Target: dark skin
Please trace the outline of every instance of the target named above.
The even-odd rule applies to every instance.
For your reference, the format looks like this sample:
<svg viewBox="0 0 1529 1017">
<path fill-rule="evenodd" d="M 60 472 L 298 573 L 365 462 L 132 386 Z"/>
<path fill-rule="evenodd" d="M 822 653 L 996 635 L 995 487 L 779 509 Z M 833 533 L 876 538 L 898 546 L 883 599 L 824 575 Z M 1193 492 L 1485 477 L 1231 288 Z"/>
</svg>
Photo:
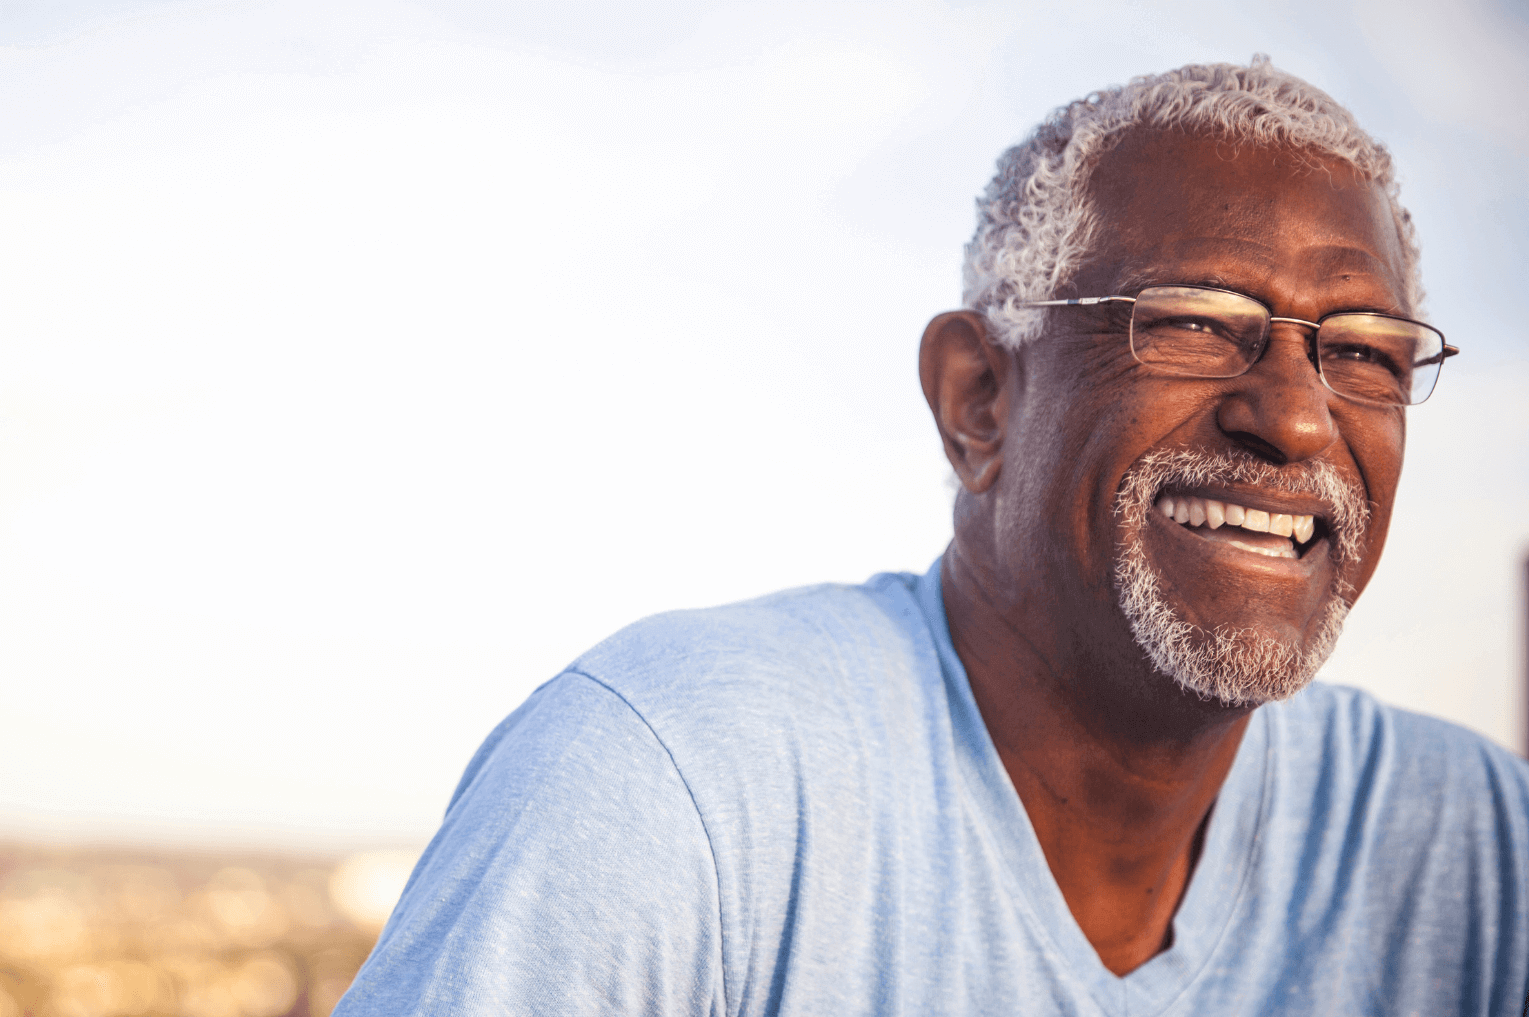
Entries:
<svg viewBox="0 0 1529 1017">
<path fill-rule="evenodd" d="M 1191 877 L 1206 823 L 1253 710 L 1200 699 L 1151 666 L 1130 632 L 1110 576 L 1124 526 L 1112 511 L 1123 474 L 1153 448 L 1243 449 L 1279 467 L 1326 460 L 1366 495 L 1372 514 L 1359 561 L 1339 565 L 1324 542 L 1297 561 L 1264 557 L 1203 539 L 1152 512 L 1140 539 L 1178 616 L 1203 627 L 1247 627 L 1301 646 L 1311 638 L 1337 577 L 1361 591 L 1377 565 L 1402 464 L 1405 430 L 1402 410 L 1355 405 L 1324 388 L 1306 354 L 1307 329 L 1277 324 L 1263 358 L 1242 378 L 1207 380 L 1153 376 L 1132 359 L 1118 312 L 1071 307 L 1051 314 L 1044 335 L 1018 352 L 997 345 L 981 316 L 963 310 L 937 316 L 925 331 L 920 361 L 922 384 L 962 489 L 957 499 L 955 537 L 941 570 L 951 634 L 986 724 L 1073 916 L 1108 970 L 1123 976 L 1171 945 L 1171 920 Z M 1130 294 L 1151 283 L 1206 283 L 1253 295 L 1281 316 L 1312 320 L 1341 309 L 1406 314 L 1402 248 L 1383 193 L 1337 161 L 1321 164 L 1294 151 L 1233 147 L 1184 134 L 1142 131 L 1129 136 L 1099 162 L 1089 190 L 1103 224 L 1091 257 L 1058 297 Z M 1223 487 L 1195 493 L 1267 510 L 1321 513 L 1322 506 L 1249 487 Z"/>
</svg>

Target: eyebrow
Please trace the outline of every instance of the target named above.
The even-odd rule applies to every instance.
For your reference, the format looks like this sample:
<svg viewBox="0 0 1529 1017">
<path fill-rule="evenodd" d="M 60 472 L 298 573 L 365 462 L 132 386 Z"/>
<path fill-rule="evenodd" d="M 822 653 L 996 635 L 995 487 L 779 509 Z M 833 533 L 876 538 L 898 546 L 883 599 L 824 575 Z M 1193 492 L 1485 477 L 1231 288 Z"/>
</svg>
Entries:
<svg viewBox="0 0 1529 1017">
<path fill-rule="evenodd" d="M 1263 303 L 1263 299 L 1250 291 L 1250 287 L 1214 273 L 1197 272 L 1173 273 L 1157 268 L 1128 268 L 1116 279 L 1111 293 L 1102 295 L 1121 295 L 1134 296 L 1147 287 L 1161 285 L 1200 286 L 1221 289 L 1245 294 Z M 1323 249 L 1328 255 L 1327 263 L 1324 267 L 1328 279 L 1341 275 L 1360 274 L 1379 277 L 1377 259 L 1348 248 L 1335 247 Z M 1388 300 L 1343 308 L 1344 311 L 1359 311 L 1406 316 L 1407 308 L 1400 301 Z M 1361 255 L 1358 259 L 1352 259 L 1353 254 Z"/>
<path fill-rule="evenodd" d="M 1306 255 L 1310 263 L 1321 266 L 1328 276 L 1361 273 L 1384 279 L 1389 275 L 1388 265 L 1368 252 L 1348 246 L 1335 244 L 1313 249 Z"/>
<path fill-rule="evenodd" d="M 1203 274 L 1175 275 L 1171 277 L 1161 270 L 1145 268 L 1128 270 L 1118 277 L 1114 285 L 1115 295 L 1134 295 L 1144 288 L 1155 285 L 1190 285 L 1232 290 L 1238 289 L 1226 279 L 1216 274 Z"/>
</svg>

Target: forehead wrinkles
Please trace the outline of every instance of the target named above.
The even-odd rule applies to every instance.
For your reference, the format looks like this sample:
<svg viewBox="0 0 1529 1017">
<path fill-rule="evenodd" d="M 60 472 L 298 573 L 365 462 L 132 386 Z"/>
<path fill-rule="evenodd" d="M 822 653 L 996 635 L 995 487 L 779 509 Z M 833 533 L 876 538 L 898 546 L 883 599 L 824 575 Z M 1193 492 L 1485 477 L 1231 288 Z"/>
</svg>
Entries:
<svg viewBox="0 0 1529 1017">
<path fill-rule="evenodd" d="M 1167 236 L 1146 249 L 1133 253 L 1122 261 L 1119 278 L 1123 280 L 1163 281 L 1163 276 L 1203 267 L 1204 274 L 1211 275 L 1233 267 L 1254 277 L 1266 275 L 1280 269 L 1298 269 L 1309 278 L 1318 279 L 1341 275 L 1373 275 L 1390 283 L 1395 268 L 1368 251 L 1345 243 L 1310 243 L 1283 256 L 1268 244 L 1255 240 L 1226 236 Z"/>
<path fill-rule="evenodd" d="M 1383 190 L 1344 162 L 1319 159 L 1301 149 L 1226 148 L 1207 136 L 1175 137 L 1148 131 L 1128 138 L 1099 159 L 1088 185 L 1088 199 L 1095 222 L 1090 252 L 1073 279 L 1080 285 L 1103 284 L 1123 274 L 1122 265 L 1185 262 L 1155 281 L 1183 281 L 1183 271 L 1200 261 L 1199 272 L 1252 277 L 1281 275 L 1286 290 L 1336 276 L 1365 274 L 1391 292 L 1383 303 L 1400 306 L 1406 291 L 1402 239 Z M 1349 259 L 1337 272 L 1320 271 L 1318 263 Z M 1374 305 L 1379 294 L 1363 301 Z"/>
<path fill-rule="evenodd" d="M 1334 305 L 1330 309 L 1365 309 L 1397 314 L 1405 311 L 1395 273 L 1379 259 L 1365 251 L 1342 245 L 1326 245 L 1308 250 L 1297 261 L 1298 275 L 1282 269 L 1266 248 L 1257 244 L 1238 244 L 1236 253 L 1229 257 L 1223 249 L 1213 257 L 1203 250 L 1197 258 L 1194 242 L 1176 244 L 1175 261 L 1126 262 L 1109 287 L 1111 293 L 1135 295 L 1148 286 L 1165 284 L 1200 285 L 1243 292 L 1273 307 L 1285 298 L 1321 295 L 1323 302 Z"/>
<path fill-rule="evenodd" d="M 1253 294 L 1289 264 L 1290 258 L 1283 258 L 1270 246 L 1255 240 L 1225 236 L 1170 236 L 1143 243 L 1132 249 L 1125 243 L 1111 251 L 1108 245 L 1101 245 L 1098 268 L 1116 262 L 1109 285 L 1111 293 L 1133 294 L 1146 286 L 1160 284 L 1195 284 L 1236 290 Z"/>
<path fill-rule="evenodd" d="M 1399 262 L 1388 263 L 1368 252 L 1345 245 L 1336 244 L 1310 248 L 1303 254 L 1308 278 L 1314 284 L 1326 284 L 1341 293 L 1346 286 L 1384 290 L 1385 299 L 1377 302 L 1377 307 L 1395 314 L 1410 310 L 1406 303 L 1404 281 L 1399 271 Z"/>
</svg>

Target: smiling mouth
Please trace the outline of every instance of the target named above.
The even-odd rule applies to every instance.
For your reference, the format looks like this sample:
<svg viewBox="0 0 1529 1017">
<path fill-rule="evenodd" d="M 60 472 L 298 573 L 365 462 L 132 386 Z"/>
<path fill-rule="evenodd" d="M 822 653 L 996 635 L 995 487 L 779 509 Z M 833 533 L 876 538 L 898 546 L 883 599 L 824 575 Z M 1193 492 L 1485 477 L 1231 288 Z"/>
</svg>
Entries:
<svg viewBox="0 0 1529 1017">
<path fill-rule="evenodd" d="M 1156 501 L 1156 510 L 1198 537 L 1218 543 L 1225 543 L 1244 551 L 1275 558 L 1299 559 L 1319 543 L 1326 534 L 1327 526 L 1322 516 L 1274 513 L 1226 501 L 1164 492 Z"/>
</svg>

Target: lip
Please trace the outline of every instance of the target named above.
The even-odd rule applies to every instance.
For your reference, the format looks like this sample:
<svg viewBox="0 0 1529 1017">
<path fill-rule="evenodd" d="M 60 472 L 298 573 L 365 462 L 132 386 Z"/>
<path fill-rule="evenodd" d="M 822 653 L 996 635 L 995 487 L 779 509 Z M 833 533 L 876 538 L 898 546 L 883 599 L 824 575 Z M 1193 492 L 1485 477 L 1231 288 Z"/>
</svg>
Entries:
<svg viewBox="0 0 1529 1017">
<path fill-rule="evenodd" d="M 1265 577 L 1308 583 L 1319 570 L 1330 565 L 1331 544 L 1329 535 L 1322 535 L 1298 558 L 1278 558 L 1239 549 L 1227 543 L 1208 540 L 1189 532 L 1188 528 L 1165 517 L 1159 512 L 1149 512 L 1147 527 L 1153 532 L 1162 534 L 1173 548 L 1203 557 L 1207 568 L 1234 568 L 1257 573 Z M 1259 509 L 1263 505 L 1248 505 Z M 1218 497 L 1213 494 L 1200 497 Z"/>
<path fill-rule="evenodd" d="M 1170 484 L 1158 490 L 1151 501 L 1154 505 L 1163 495 L 1195 497 L 1233 503 L 1248 508 L 1262 510 L 1271 514 L 1312 515 L 1330 523 L 1334 515 L 1332 505 L 1316 498 L 1269 491 L 1255 487 L 1241 487 L 1237 485 L 1220 485 L 1189 487 L 1180 487 Z"/>
</svg>

